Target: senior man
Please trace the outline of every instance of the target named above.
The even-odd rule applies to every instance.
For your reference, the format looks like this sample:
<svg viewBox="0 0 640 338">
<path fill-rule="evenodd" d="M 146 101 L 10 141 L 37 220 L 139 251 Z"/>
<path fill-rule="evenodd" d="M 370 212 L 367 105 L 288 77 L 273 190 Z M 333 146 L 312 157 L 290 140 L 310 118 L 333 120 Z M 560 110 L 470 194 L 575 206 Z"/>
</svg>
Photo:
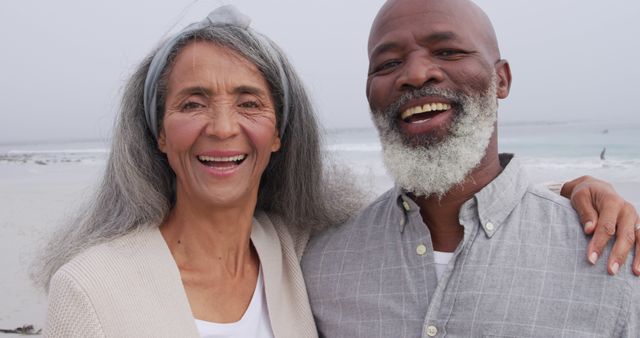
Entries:
<svg viewBox="0 0 640 338">
<path fill-rule="evenodd" d="M 580 220 L 567 200 L 545 189 L 531 185 L 517 157 L 498 154 L 497 118 L 498 100 L 508 97 L 511 81 L 509 62 L 501 58 L 495 34 L 490 21 L 480 8 L 467 0 L 390 0 L 380 10 L 371 29 L 368 48 L 370 64 L 366 90 L 373 118 L 381 139 L 384 162 L 396 185 L 344 225 L 332 228 L 313 237 L 303 258 L 303 267 L 313 312 L 321 335 L 328 337 L 481 337 L 535 337 L 640 336 L 640 283 L 632 273 L 631 263 L 612 259 L 610 265 L 592 254 L 587 260 L 583 252 L 589 241 L 577 224 Z M 606 276 L 607 269 L 616 276 Z"/>
</svg>

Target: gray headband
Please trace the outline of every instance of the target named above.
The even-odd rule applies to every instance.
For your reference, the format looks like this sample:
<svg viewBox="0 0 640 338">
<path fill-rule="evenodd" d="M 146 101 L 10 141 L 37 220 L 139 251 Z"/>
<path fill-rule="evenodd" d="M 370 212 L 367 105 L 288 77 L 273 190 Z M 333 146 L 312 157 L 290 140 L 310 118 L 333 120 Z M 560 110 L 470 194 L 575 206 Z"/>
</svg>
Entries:
<svg viewBox="0 0 640 338">
<path fill-rule="evenodd" d="M 277 66 L 283 94 L 282 111 L 282 119 L 278 136 L 282 137 L 286 128 L 289 112 L 289 103 L 290 97 L 288 81 L 282 62 L 276 49 L 269 40 L 249 28 L 250 18 L 237 10 L 236 6 L 230 5 L 226 5 L 213 10 L 204 20 L 190 24 L 185 28 L 164 42 L 152 59 L 146 78 L 144 88 L 144 108 L 146 120 L 148 126 L 155 138 L 158 136 L 157 123 L 157 92 L 158 82 L 167 63 L 169 54 L 179 40 L 194 32 L 210 26 L 222 26 L 229 25 L 238 27 L 247 30 L 253 37 L 262 42 L 262 45 L 266 47 L 266 51 L 275 62 Z"/>
</svg>

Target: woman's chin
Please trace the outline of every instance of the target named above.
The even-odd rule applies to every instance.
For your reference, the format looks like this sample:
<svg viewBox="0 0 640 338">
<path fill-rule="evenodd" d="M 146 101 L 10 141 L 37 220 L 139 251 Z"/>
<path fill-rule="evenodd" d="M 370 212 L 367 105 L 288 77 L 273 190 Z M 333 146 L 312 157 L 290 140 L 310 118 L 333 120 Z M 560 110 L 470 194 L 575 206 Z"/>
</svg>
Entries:
<svg viewBox="0 0 640 338">
<path fill-rule="evenodd" d="M 253 187 L 246 184 L 246 179 L 242 182 L 225 182 L 225 184 L 220 184 L 220 181 L 215 184 L 207 185 L 206 189 L 200 189 L 199 193 L 193 195 L 198 200 L 188 203 L 192 203 L 204 206 L 211 209 L 242 207 L 246 207 L 248 204 L 253 203 L 257 200 L 258 186 Z"/>
</svg>

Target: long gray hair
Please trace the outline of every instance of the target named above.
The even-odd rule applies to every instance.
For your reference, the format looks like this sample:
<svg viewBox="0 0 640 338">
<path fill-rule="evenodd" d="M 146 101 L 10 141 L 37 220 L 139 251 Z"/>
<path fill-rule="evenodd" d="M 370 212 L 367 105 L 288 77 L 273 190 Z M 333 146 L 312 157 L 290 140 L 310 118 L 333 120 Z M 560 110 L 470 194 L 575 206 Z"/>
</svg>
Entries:
<svg viewBox="0 0 640 338">
<path fill-rule="evenodd" d="M 207 41 L 232 50 L 256 65 L 269 85 L 276 107 L 278 126 L 282 124 L 283 94 L 286 89 L 289 93 L 289 114 L 285 132 L 281 137 L 281 149 L 273 154 L 260 182 L 257 208 L 278 216 L 290 227 L 315 228 L 344 221 L 361 203 L 353 183 L 344 185 L 348 180 L 340 173 L 330 174 L 332 166 L 323 165 L 319 129 L 311 103 L 300 80 L 282 51 L 266 37 L 258 37 L 244 29 L 230 25 L 204 27 L 190 34 L 176 44 L 170 53 L 158 87 L 158 126 L 162 125 L 167 76 L 179 51 L 193 40 Z M 157 147 L 156 141 L 146 122 L 143 99 L 144 84 L 151 61 L 157 50 L 142 62 L 126 85 L 113 136 L 111 150 L 104 175 L 95 195 L 66 226 L 55 233 L 39 259 L 33 278 L 46 289 L 53 274 L 64 264 L 76 255 L 91 246 L 111 240 L 144 227 L 160 225 L 175 203 L 175 174 L 169 165 L 166 157 Z M 284 71 L 287 81 L 280 81 L 278 63 Z M 274 53 L 266 53 L 267 47 L 277 50 L 273 59 Z M 282 83 L 288 83 L 288 88 L 282 88 Z"/>
</svg>

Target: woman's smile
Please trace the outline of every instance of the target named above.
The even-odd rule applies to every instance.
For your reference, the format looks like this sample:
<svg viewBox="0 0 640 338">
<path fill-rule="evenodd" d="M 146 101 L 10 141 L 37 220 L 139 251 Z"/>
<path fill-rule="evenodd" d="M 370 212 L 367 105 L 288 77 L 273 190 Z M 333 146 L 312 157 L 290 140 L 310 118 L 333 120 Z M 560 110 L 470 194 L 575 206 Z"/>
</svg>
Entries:
<svg viewBox="0 0 640 338">
<path fill-rule="evenodd" d="M 236 155 L 223 154 L 219 152 L 215 152 L 207 155 L 198 155 L 197 159 L 212 175 L 219 176 L 229 176 L 236 172 L 244 162 L 247 157 L 246 153 L 229 152 Z"/>
</svg>

